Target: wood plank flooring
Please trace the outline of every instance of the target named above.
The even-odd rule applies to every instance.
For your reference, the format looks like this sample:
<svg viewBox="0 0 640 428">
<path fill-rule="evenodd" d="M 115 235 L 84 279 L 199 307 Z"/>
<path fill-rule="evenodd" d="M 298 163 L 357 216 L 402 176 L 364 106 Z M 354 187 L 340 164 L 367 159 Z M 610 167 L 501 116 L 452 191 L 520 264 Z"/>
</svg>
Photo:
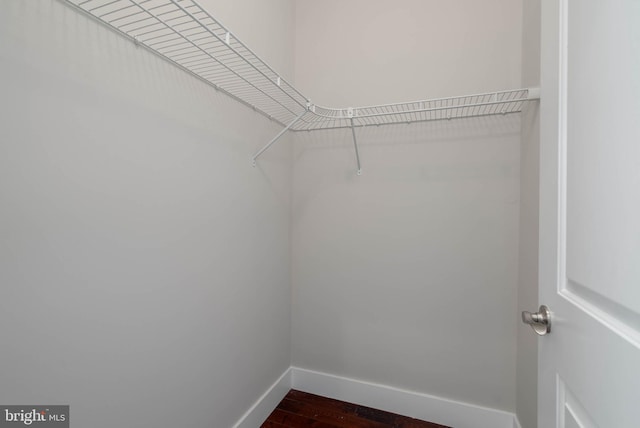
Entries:
<svg viewBox="0 0 640 428">
<path fill-rule="evenodd" d="M 260 428 L 394 428 L 452 428 L 436 424 L 350 403 L 335 400 L 295 390 L 291 390 L 263 424 Z"/>
</svg>

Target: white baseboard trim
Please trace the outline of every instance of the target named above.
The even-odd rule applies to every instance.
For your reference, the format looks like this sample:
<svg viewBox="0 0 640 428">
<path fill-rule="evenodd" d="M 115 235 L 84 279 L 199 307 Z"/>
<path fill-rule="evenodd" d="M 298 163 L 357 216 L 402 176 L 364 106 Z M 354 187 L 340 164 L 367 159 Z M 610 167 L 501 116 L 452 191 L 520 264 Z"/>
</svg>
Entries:
<svg viewBox="0 0 640 428">
<path fill-rule="evenodd" d="M 515 414 L 503 411 L 392 387 L 290 366 L 267 390 L 240 419 L 232 428 L 257 428 L 262 424 L 290 389 L 294 389 L 383 410 L 458 428 L 522 428 Z"/>
<path fill-rule="evenodd" d="M 296 367 L 291 367 L 291 385 L 293 389 L 324 396 L 331 398 L 358 404 L 458 428 L 510 428 L 519 427 L 516 416 L 512 413 L 443 398 L 382 385 L 304 369 Z"/>
<path fill-rule="evenodd" d="M 271 386 L 240 419 L 232 428 L 258 428 L 268 417 L 288 392 L 291 388 L 292 382 L 292 368 L 290 367 Z"/>
</svg>

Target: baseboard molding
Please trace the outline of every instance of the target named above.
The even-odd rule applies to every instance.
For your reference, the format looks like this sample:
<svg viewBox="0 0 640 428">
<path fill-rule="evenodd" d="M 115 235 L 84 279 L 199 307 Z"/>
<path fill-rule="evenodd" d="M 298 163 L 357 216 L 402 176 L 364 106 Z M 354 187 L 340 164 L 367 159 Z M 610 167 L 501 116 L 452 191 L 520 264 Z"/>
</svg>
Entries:
<svg viewBox="0 0 640 428">
<path fill-rule="evenodd" d="M 262 424 L 291 388 L 340 400 L 354 403 L 458 428 L 521 428 L 517 416 L 512 413 L 392 387 L 290 366 L 267 390 L 240 419 L 232 428 L 257 428 Z"/>
<path fill-rule="evenodd" d="M 232 428 L 257 428 L 264 422 L 281 401 L 291 388 L 292 382 L 292 368 L 288 368 L 277 381 L 273 383 L 270 387 L 239 420 Z"/>
<path fill-rule="evenodd" d="M 512 413 L 456 401 L 368 382 L 333 375 L 295 367 L 291 367 L 291 387 L 295 389 L 344 401 L 353 402 L 358 404 L 458 428 L 520 428 L 516 416 Z"/>
</svg>

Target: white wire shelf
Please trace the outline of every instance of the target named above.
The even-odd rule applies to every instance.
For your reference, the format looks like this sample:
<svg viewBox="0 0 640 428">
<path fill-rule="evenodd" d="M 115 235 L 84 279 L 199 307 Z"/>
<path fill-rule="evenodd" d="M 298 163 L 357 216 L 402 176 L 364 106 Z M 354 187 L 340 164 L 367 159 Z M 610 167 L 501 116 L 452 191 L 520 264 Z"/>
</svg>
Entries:
<svg viewBox="0 0 640 428">
<path fill-rule="evenodd" d="M 473 117 L 520 112 L 527 101 L 540 98 L 537 89 L 519 89 L 489 93 L 364 107 L 330 108 L 315 105 L 237 38 L 194 0 L 64 0 L 113 28 L 139 45 L 145 47 L 210 85 L 283 126 L 283 130 L 253 157 L 253 161 L 288 131 L 310 131 L 326 129 L 351 128 L 360 173 L 360 166 L 355 129 L 360 127 Z"/>
<path fill-rule="evenodd" d="M 224 26 L 193 0 L 65 0 L 110 26 L 140 45 L 146 47 L 187 71 L 284 126 L 301 112 L 306 111 L 308 100 L 258 56 L 239 40 Z"/>
<path fill-rule="evenodd" d="M 293 131 L 358 127 L 440 120 L 445 120 L 521 112 L 525 103 L 539 97 L 537 89 L 526 88 L 504 91 L 470 95 L 373 106 L 334 109 L 311 105 L 309 114 L 305 116 L 307 120 L 292 127 Z"/>
</svg>

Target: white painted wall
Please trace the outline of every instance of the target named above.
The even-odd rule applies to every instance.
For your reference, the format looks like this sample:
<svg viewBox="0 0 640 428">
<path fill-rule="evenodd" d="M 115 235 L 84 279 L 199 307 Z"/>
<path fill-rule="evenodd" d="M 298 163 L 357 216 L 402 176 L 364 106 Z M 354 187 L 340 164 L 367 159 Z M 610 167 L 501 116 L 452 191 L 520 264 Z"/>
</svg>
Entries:
<svg viewBox="0 0 640 428">
<path fill-rule="evenodd" d="M 492 91 L 518 87 L 520 83 L 521 56 L 522 0 L 500 0 L 396 0 L 296 0 L 296 85 L 317 104 L 338 107 L 378 104 Z"/>
<path fill-rule="evenodd" d="M 290 145 L 285 140 L 264 155 L 257 170 L 251 167 L 251 154 L 279 130 L 272 123 L 56 0 L 26 1 L 8 0 L 0 2 L 0 282 L 1 403 L 70 403 L 73 427 L 230 427 L 290 365 L 290 282 L 289 271 Z M 235 1 L 217 2 L 229 8 L 228 25 L 244 28 L 235 33 L 253 43 L 259 41 L 282 53 L 269 60 L 291 75 L 291 48 L 272 42 L 292 39 L 293 25 L 281 25 L 284 16 L 293 17 L 292 2 Z M 248 12 L 260 10 L 259 24 Z"/>
<path fill-rule="evenodd" d="M 294 48 L 295 34 L 294 30 L 295 8 L 295 0 L 198 0 L 198 3 L 227 28 L 246 45 L 286 79 L 292 82 L 294 67 Z"/>
<path fill-rule="evenodd" d="M 76 425 L 100 428 L 127 422 L 127 426 L 231 426 L 290 364 L 290 267 L 293 281 L 293 359 L 297 366 L 511 411 L 516 408 L 516 325 L 513 318 L 516 296 L 520 193 L 531 189 L 518 181 L 532 165 L 520 160 L 520 118 L 513 116 L 359 130 L 364 175 L 357 178 L 349 131 L 297 135 L 293 161 L 287 138 L 263 155 L 257 169 L 250 168 L 249 156 L 279 129 L 268 121 L 54 0 L 31 2 L 11 0 L 0 3 L 0 206 L 0 282 L 3 287 L 0 316 L 3 363 L 0 373 L 0 403 L 70 403 Z M 487 91 L 519 86 L 530 67 L 521 61 L 522 4 L 518 1 L 382 1 L 202 0 L 202 4 L 286 77 L 294 77 L 302 90 L 323 105 L 356 105 Z M 296 184 L 291 193 L 291 163 Z"/>
<path fill-rule="evenodd" d="M 364 175 L 355 177 L 355 158 L 349 130 L 295 134 L 292 250 L 293 310 L 293 361 L 295 366 L 515 412 L 517 302 L 521 119 L 517 115 L 358 130 Z M 332 105 L 354 105 L 470 93 L 521 86 L 522 3 L 509 0 L 403 1 L 296 1 L 296 83 L 317 102 Z"/>
<path fill-rule="evenodd" d="M 538 240 L 539 174 L 539 103 L 532 103 L 522 116 L 522 136 L 520 190 L 521 196 L 520 206 L 518 303 L 515 317 L 519 318 L 521 311 L 533 311 L 538 309 Z M 517 384 L 516 407 L 518 417 L 523 428 L 537 428 L 537 376 L 538 338 L 529 326 L 519 323 L 517 342 Z M 540 86 L 540 0 L 528 0 L 523 3 L 522 80 L 524 86 Z"/>
</svg>

